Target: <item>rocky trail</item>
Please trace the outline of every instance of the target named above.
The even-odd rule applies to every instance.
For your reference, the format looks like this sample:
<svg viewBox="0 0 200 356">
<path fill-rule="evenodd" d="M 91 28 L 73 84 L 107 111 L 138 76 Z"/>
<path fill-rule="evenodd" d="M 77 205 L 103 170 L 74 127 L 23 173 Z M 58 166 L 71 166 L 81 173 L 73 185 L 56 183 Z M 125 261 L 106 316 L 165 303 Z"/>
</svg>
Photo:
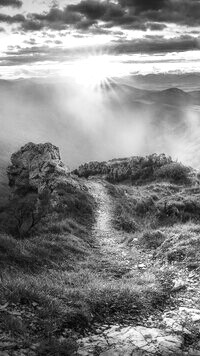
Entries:
<svg viewBox="0 0 200 356">
<path fill-rule="evenodd" d="M 149 317 L 149 319 L 142 321 L 138 324 L 132 321 L 117 324 L 117 322 L 103 325 L 97 325 L 97 330 L 79 340 L 79 345 L 78 356 L 98 355 L 103 356 L 146 356 L 155 355 L 160 356 L 175 355 L 196 356 L 200 355 L 200 314 L 200 291 L 199 270 L 189 271 L 185 268 L 180 268 L 175 266 L 171 266 L 175 274 L 174 285 L 171 299 L 173 300 L 171 307 L 167 306 L 162 315 Z M 136 238 L 135 246 L 129 247 L 125 242 L 128 234 L 114 229 L 112 225 L 112 211 L 113 207 L 112 200 L 107 193 L 106 187 L 102 181 L 96 179 L 92 179 L 87 182 L 88 189 L 95 199 L 97 204 L 96 217 L 96 221 L 93 227 L 93 235 L 98 244 L 97 248 L 99 249 L 105 272 L 109 274 L 109 270 L 114 264 L 118 266 L 117 271 L 121 273 L 121 277 L 126 273 L 136 269 L 139 274 L 145 273 L 154 263 L 151 252 L 144 253 L 138 247 Z M 159 267 L 164 270 L 165 266 Z"/>
<path fill-rule="evenodd" d="M 118 270 L 120 266 L 122 270 L 127 271 L 133 268 L 134 266 L 141 269 L 146 265 L 147 266 L 151 263 L 150 256 L 145 255 L 145 265 L 144 264 L 144 254 L 138 251 L 137 247 L 128 247 L 124 242 L 129 236 L 129 234 L 122 231 L 118 231 L 112 227 L 113 206 L 112 201 L 108 194 L 105 186 L 103 182 L 99 181 L 94 181 L 90 180 L 87 184 L 90 192 L 95 199 L 97 203 L 96 217 L 96 221 L 93 227 L 92 233 L 97 244 L 97 247 L 105 261 L 110 265 L 110 262 L 118 264 Z M 104 264 L 104 268 L 106 268 L 106 264 Z"/>
</svg>

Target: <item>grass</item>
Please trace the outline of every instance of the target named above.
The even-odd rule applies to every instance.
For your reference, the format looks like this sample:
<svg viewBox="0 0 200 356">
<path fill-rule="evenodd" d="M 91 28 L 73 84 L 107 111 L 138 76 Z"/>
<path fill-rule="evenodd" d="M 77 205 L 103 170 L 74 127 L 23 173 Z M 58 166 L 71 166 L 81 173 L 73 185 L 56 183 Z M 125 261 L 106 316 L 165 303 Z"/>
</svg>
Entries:
<svg viewBox="0 0 200 356">
<path fill-rule="evenodd" d="M 136 237 L 140 248 L 144 249 L 153 250 L 155 255 L 161 260 L 165 260 L 171 263 L 184 261 L 188 266 L 198 268 L 200 261 L 200 241 L 199 237 L 200 229 L 199 225 L 200 217 L 200 191 L 199 187 L 174 185 L 170 183 L 155 183 L 157 184 L 145 185 L 140 187 L 118 186 L 108 185 L 108 192 L 113 200 L 114 208 L 114 213 L 113 222 L 116 229 L 120 228 L 125 231 L 132 232 L 127 241 L 130 245 Z M 134 228 L 129 230 L 127 226 L 129 227 L 130 221 L 134 224 Z M 127 220 L 125 225 L 124 218 Z"/>
<path fill-rule="evenodd" d="M 159 270 L 159 263 L 141 272 L 132 268 L 127 268 L 127 264 L 122 265 L 108 255 L 101 255 L 97 248 L 97 244 L 90 230 L 93 216 L 90 209 L 95 206 L 92 200 L 85 212 L 84 217 L 73 218 L 82 211 L 88 203 L 82 196 L 78 201 L 69 187 L 67 200 L 63 187 L 59 187 L 59 193 L 62 198 L 62 204 L 34 228 L 29 238 L 17 239 L 5 233 L 0 233 L 0 305 L 7 305 L 4 311 L 1 311 L 0 330 L 10 334 L 26 346 L 36 345 L 38 355 L 56 355 L 71 356 L 76 354 L 77 345 L 73 335 L 79 336 L 92 328 L 94 323 L 118 323 L 127 321 L 136 322 L 165 307 L 166 303 L 170 302 L 170 295 L 173 284 L 174 273 L 170 268 L 163 271 Z M 139 249 L 152 251 L 156 261 L 171 263 L 185 261 L 188 266 L 200 260 L 199 226 L 200 210 L 199 206 L 200 196 L 200 189 L 188 186 L 157 182 L 139 187 L 107 184 L 108 193 L 113 201 L 113 224 L 115 228 L 129 233 L 129 244 L 137 237 Z M 87 215 L 91 218 L 88 225 Z"/>
<path fill-rule="evenodd" d="M 124 320 L 137 320 L 159 308 L 163 308 L 169 297 L 169 292 L 159 279 L 155 279 L 155 271 L 150 271 L 144 275 L 139 275 L 136 271 L 131 273 L 125 270 L 123 275 L 116 277 L 119 266 L 114 260 L 108 274 L 104 272 L 105 261 L 105 255 L 101 264 L 101 255 L 81 238 L 66 232 L 65 234 L 52 232 L 47 235 L 46 233 L 23 240 L 17 240 L 10 236 L 0 235 L 0 257 L 1 261 L 0 290 L 0 305 L 8 304 L 0 322 L 0 329 L 6 332 L 10 331 L 14 338 L 26 341 L 26 345 L 38 344 L 39 355 L 73 355 L 76 349 L 76 344 L 71 336 L 72 332 L 83 333 L 85 329 L 91 328 L 94 322 L 124 322 Z M 66 342 L 71 353 L 63 353 L 66 348 Z M 17 310 L 20 314 L 15 315 Z M 62 343 L 61 338 L 65 339 Z"/>
<path fill-rule="evenodd" d="M 149 185 L 145 185 L 138 187 L 133 187 L 126 185 L 115 185 L 107 184 L 108 191 L 113 201 L 114 208 L 113 217 L 113 223 L 116 229 L 120 229 L 125 231 L 134 233 L 134 232 L 154 229 L 158 229 L 162 226 L 170 226 L 176 224 L 185 223 L 189 221 L 196 223 L 200 222 L 200 187 L 195 187 L 182 185 L 178 185 L 164 182 L 166 183 L 153 183 Z"/>
<path fill-rule="evenodd" d="M 151 230 L 147 231 L 144 231 L 141 235 L 140 239 L 139 240 L 140 244 L 146 248 L 151 250 L 152 249 L 156 249 L 165 241 L 166 237 L 164 233 L 159 230 Z"/>
<path fill-rule="evenodd" d="M 61 234 L 46 234 L 29 238 L 24 240 L 17 240 L 10 236 L 3 234 L 0 237 L 0 265 L 2 270 L 6 266 L 8 266 L 27 271 L 36 272 L 45 267 L 51 268 L 51 266 L 58 265 L 61 269 L 62 265 L 69 268 L 73 265 L 74 261 L 82 258 L 87 253 L 88 245 L 83 239 L 71 234 L 67 235 Z"/>
<path fill-rule="evenodd" d="M 159 258 L 166 259 L 170 263 L 176 262 L 180 262 L 184 261 L 188 266 L 196 265 L 196 269 L 200 264 L 200 238 L 199 240 L 200 227 L 198 224 L 190 223 L 185 224 L 181 224 L 171 227 L 164 229 L 163 232 L 166 237 L 163 243 L 158 247 L 156 256 Z"/>
<path fill-rule="evenodd" d="M 173 183 L 185 183 L 185 184 L 189 183 L 190 180 L 189 179 L 190 168 L 187 167 L 180 163 L 176 162 L 172 162 L 165 165 L 164 165 L 156 170 L 154 174 L 155 176 L 155 178 L 162 180 L 166 180 Z"/>
</svg>

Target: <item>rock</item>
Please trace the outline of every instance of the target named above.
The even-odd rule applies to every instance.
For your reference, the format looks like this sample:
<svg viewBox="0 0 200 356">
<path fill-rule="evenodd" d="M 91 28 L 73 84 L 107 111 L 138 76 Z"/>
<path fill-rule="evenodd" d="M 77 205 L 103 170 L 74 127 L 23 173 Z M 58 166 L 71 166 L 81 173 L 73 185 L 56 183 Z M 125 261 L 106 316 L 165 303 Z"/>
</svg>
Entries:
<svg viewBox="0 0 200 356">
<path fill-rule="evenodd" d="M 139 264 L 138 267 L 140 269 L 145 269 L 146 267 L 146 265 L 144 264 Z"/>
<path fill-rule="evenodd" d="M 187 355 L 190 356 L 200 356 L 200 350 L 190 349 L 189 350 Z"/>
<path fill-rule="evenodd" d="M 53 177 L 57 175 L 65 175 L 69 170 L 65 168 L 61 160 L 59 150 L 58 148 L 50 143 L 40 144 L 29 143 L 24 146 L 17 152 L 11 156 L 11 161 L 12 165 L 8 167 L 7 171 L 9 182 L 11 188 L 13 193 L 23 189 L 27 190 L 28 189 L 36 191 L 40 193 L 47 183 L 48 179 L 52 180 Z"/>
<path fill-rule="evenodd" d="M 183 280 L 179 279 L 180 280 L 175 280 L 174 285 L 172 289 L 172 292 L 176 292 L 182 289 L 186 289 L 187 288 L 185 282 Z"/>
<path fill-rule="evenodd" d="M 69 169 L 65 167 L 61 160 L 58 148 L 50 143 L 40 144 L 28 143 L 11 156 L 11 164 L 7 170 L 9 185 L 11 189 L 10 208 L 10 216 L 12 216 L 16 226 L 15 228 L 20 236 L 24 236 L 46 215 L 54 212 L 53 221 L 55 221 L 55 217 L 61 212 L 67 217 L 67 214 L 72 213 L 74 207 L 75 218 L 79 214 L 75 214 L 75 210 L 80 209 L 84 210 L 82 215 L 86 216 L 84 207 L 88 210 L 88 214 L 92 217 L 92 200 L 85 185 L 81 183 L 77 177 L 70 174 Z M 72 197 L 76 195 L 76 199 Z"/>
<path fill-rule="evenodd" d="M 187 263 L 187 267 L 189 271 L 195 270 L 199 268 L 200 266 L 200 264 L 196 262 L 189 262 L 191 263 Z"/>
<path fill-rule="evenodd" d="M 179 310 L 181 314 L 185 314 L 186 316 L 190 318 L 191 321 L 195 323 L 195 322 L 200 321 L 200 309 L 188 308 L 184 307 L 180 307 Z"/>
<path fill-rule="evenodd" d="M 98 341 L 94 338 L 90 336 L 90 341 L 88 346 L 88 340 L 82 339 L 82 344 L 80 352 L 87 351 L 88 347 L 95 349 L 96 346 L 101 346 L 106 351 L 102 351 L 101 356 L 111 356 L 134 355 L 134 353 L 140 351 L 141 355 L 152 354 L 156 354 L 160 353 L 164 356 L 171 355 L 182 355 L 181 349 L 183 341 L 182 337 L 178 335 L 167 333 L 161 329 L 153 328 L 149 328 L 141 326 L 133 327 L 131 326 L 127 327 L 123 327 L 117 326 L 106 331 L 105 335 L 99 336 Z M 108 345 L 113 345 L 109 348 L 108 350 Z"/>
</svg>

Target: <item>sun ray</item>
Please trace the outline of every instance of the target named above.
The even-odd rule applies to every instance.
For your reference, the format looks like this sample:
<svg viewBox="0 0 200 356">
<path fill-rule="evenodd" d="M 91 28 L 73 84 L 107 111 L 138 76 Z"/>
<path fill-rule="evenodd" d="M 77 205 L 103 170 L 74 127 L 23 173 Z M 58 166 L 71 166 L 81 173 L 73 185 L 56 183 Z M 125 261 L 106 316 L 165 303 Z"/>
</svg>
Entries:
<svg viewBox="0 0 200 356">
<path fill-rule="evenodd" d="M 111 89 L 113 82 L 114 78 L 124 76 L 125 72 L 125 68 L 120 60 L 120 59 L 106 53 L 99 53 L 97 54 L 93 53 L 81 59 L 75 60 L 70 64 L 66 64 L 66 66 L 61 68 L 62 75 L 73 78 L 75 82 L 79 85 L 92 89 L 96 90 Z"/>
</svg>

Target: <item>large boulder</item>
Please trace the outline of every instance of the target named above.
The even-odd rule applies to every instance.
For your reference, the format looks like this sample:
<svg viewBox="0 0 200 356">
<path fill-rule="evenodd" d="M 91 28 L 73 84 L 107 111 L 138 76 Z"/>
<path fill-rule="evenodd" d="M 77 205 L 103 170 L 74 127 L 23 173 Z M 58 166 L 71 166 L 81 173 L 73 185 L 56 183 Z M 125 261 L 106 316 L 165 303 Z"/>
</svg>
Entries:
<svg viewBox="0 0 200 356">
<path fill-rule="evenodd" d="M 50 185 L 51 182 L 60 176 L 67 176 L 69 170 L 65 167 L 61 160 L 59 151 L 58 147 L 55 146 L 50 143 L 40 144 L 29 143 L 24 146 L 18 151 L 11 156 L 11 163 L 13 164 L 8 167 L 7 171 L 9 182 L 9 186 L 11 187 L 13 194 L 17 194 L 21 191 L 23 192 L 29 190 L 37 191 L 39 194 L 45 188 Z"/>
</svg>

